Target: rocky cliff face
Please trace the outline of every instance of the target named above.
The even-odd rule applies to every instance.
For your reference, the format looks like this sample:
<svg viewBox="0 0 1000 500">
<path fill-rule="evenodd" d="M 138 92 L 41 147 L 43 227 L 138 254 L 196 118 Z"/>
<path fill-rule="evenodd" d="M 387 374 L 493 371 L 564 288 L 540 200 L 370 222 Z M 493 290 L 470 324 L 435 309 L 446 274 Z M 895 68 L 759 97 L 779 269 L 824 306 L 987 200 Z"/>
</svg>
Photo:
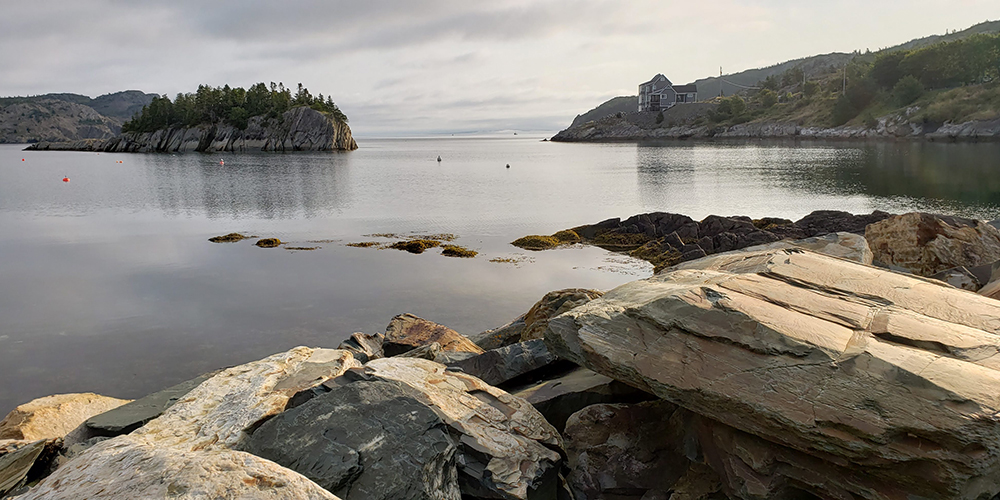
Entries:
<svg viewBox="0 0 1000 500">
<path fill-rule="evenodd" d="M 358 147 L 347 124 L 337 121 L 325 114 L 307 107 L 298 107 L 285 112 L 280 119 L 268 119 L 264 117 L 251 117 L 246 129 L 242 130 L 227 124 L 218 124 L 166 129 L 145 133 L 126 133 L 104 141 L 79 141 L 68 143 L 55 143 L 41 142 L 28 148 L 36 150 L 76 150 L 118 152 L 223 152 L 282 151 L 315 151 L 354 150 Z"/>
</svg>

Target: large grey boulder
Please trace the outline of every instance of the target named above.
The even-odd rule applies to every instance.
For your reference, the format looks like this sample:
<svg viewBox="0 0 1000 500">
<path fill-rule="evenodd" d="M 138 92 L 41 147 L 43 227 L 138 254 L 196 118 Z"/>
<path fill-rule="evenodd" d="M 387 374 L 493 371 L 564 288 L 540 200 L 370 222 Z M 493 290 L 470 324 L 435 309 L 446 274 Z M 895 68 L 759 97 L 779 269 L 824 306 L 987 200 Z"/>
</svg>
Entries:
<svg viewBox="0 0 1000 500">
<path fill-rule="evenodd" d="M 451 363 L 449 365 L 460 369 L 464 372 L 479 378 L 488 384 L 496 386 L 544 367 L 556 361 L 557 357 L 548 351 L 542 339 L 536 339 L 491 350 L 477 356 Z"/>
<path fill-rule="evenodd" d="M 562 440 L 558 432 L 528 403 L 467 374 L 449 371 L 444 365 L 420 358 L 385 358 L 371 361 L 365 365 L 365 374 L 378 379 L 398 381 L 416 390 L 453 430 L 459 443 L 457 459 L 462 495 L 475 498 L 532 499 L 554 498 Z"/>
<path fill-rule="evenodd" d="M 866 227 L 865 236 L 874 254 L 875 261 L 903 268 L 910 272 L 923 276 L 930 276 L 955 267 L 971 268 L 1000 260 L 1000 230 L 981 221 L 923 213 L 910 213 L 892 217 Z"/>
<path fill-rule="evenodd" d="M 583 366 L 652 393 L 710 419 L 814 459 L 813 470 L 822 479 L 802 488 L 823 498 L 842 498 L 891 499 L 904 490 L 915 498 L 980 498 L 1000 493 L 1000 365 L 1000 302 L 926 280 L 800 250 L 788 249 L 714 256 L 678 266 L 672 271 L 621 286 L 602 297 L 551 320 L 546 337 L 551 352 Z"/>
<path fill-rule="evenodd" d="M 628 385 L 584 368 L 576 368 L 568 372 L 525 386 L 511 390 L 511 394 L 524 399 L 530 403 L 558 430 L 562 432 L 570 415 L 588 406 L 604 403 L 636 403 L 655 398 L 651 395 Z"/>
<path fill-rule="evenodd" d="M 460 500 L 455 459 L 456 444 L 449 435 L 448 426 L 421 400 L 419 392 L 399 382 L 362 380 L 346 384 L 268 420 L 242 446 L 243 450 L 273 461 L 301 473 L 327 490 L 345 499 L 398 500 L 417 499 Z"/>
</svg>

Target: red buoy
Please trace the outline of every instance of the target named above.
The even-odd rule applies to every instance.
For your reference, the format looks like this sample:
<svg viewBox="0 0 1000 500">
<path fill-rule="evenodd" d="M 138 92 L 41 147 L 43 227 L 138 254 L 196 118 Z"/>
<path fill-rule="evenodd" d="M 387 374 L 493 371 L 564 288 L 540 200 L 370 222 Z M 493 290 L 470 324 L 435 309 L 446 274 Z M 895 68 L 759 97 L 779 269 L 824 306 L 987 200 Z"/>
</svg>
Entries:
<svg viewBox="0 0 1000 500">
<path fill-rule="evenodd" d="M 65 177 L 61 180 L 64 182 L 70 182 L 70 179 L 67 177 Z"/>
<path fill-rule="evenodd" d="M 23 159 L 22 157 L 22 162 L 25 161 L 24 157 Z"/>
</svg>

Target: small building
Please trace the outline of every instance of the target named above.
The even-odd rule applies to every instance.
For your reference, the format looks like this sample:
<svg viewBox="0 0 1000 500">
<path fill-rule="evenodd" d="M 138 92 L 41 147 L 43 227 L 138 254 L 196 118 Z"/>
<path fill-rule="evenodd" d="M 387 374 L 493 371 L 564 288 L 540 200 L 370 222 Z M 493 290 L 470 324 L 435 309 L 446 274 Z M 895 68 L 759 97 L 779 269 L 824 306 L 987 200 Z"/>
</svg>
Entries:
<svg viewBox="0 0 1000 500">
<path fill-rule="evenodd" d="M 682 85 L 674 85 L 662 74 L 658 74 L 649 81 L 639 85 L 639 100 L 638 107 L 639 111 L 658 111 L 667 109 L 679 103 L 691 103 L 697 101 L 697 88 L 696 84 Z"/>
</svg>

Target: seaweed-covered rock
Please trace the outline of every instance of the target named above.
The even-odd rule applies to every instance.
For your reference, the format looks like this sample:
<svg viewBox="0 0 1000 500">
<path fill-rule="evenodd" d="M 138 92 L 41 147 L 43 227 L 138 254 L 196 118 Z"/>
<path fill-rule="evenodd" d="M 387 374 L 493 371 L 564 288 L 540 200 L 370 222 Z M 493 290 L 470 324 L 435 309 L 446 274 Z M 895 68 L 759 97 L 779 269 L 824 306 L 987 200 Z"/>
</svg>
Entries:
<svg viewBox="0 0 1000 500">
<path fill-rule="evenodd" d="M 462 494 L 470 497 L 513 499 L 554 498 L 556 485 L 562 440 L 557 431 L 528 403 L 467 374 L 448 371 L 444 365 L 423 359 L 398 357 L 374 360 L 365 365 L 365 373 L 378 379 L 400 381 L 421 393 L 435 411 L 447 422 L 458 437 L 459 447 L 457 460 Z"/>
<path fill-rule="evenodd" d="M 441 351 L 463 351 L 480 354 L 484 351 L 461 334 L 447 327 L 418 317 L 412 314 L 407 313 L 396 316 L 392 319 L 387 328 L 384 337 L 382 347 L 385 356 L 392 357 L 425 345 L 435 342 L 441 345 Z"/>
<path fill-rule="evenodd" d="M 922 276 L 930 276 L 955 267 L 963 266 L 969 268 L 1000 260 L 1000 230 L 981 221 L 923 213 L 909 213 L 889 218 L 868 226 L 865 235 L 874 253 L 875 261 L 902 268 Z"/>
<path fill-rule="evenodd" d="M 455 460 L 456 445 L 449 434 L 449 428 L 421 399 L 420 393 L 400 382 L 380 380 L 368 381 L 362 380 L 347 383 L 269 420 L 253 433 L 241 449 L 297 471 L 343 499 L 421 500 L 425 499 L 456 500 L 460 498 Z"/>
<path fill-rule="evenodd" d="M 1000 383 L 1000 362 L 992 354 L 1000 350 L 1000 303 L 929 280 L 794 249 L 716 255 L 679 265 L 669 272 L 621 286 L 601 297 L 551 320 L 545 337 L 550 350 L 560 357 L 648 391 L 707 418 L 763 439 L 764 444 L 810 457 L 811 481 L 798 486 L 822 498 L 895 499 L 900 491 L 923 498 L 988 498 L 1000 492 L 1000 400 L 995 389 Z M 783 473 L 781 468 L 768 472 L 778 486 Z M 769 498 L 765 487 L 756 498 Z"/>
</svg>

